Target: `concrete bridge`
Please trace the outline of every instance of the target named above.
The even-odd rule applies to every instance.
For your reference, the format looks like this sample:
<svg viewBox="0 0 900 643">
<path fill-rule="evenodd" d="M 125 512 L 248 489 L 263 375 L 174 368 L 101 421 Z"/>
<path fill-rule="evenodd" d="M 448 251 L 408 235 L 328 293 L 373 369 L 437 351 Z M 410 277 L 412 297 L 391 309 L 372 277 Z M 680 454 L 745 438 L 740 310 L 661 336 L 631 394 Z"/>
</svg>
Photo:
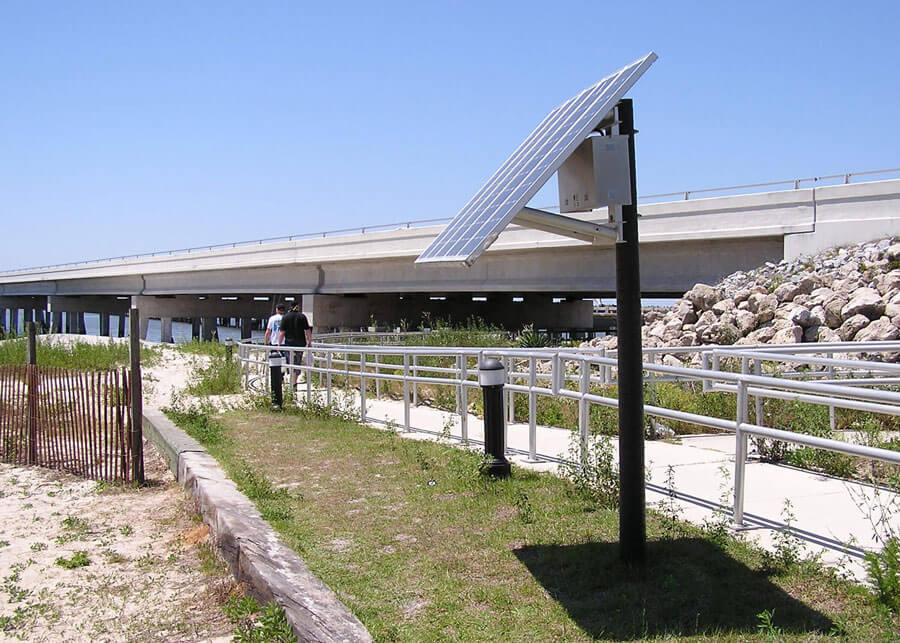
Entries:
<svg viewBox="0 0 900 643">
<path fill-rule="evenodd" d="M 214 318 L 241 318 L 245 336 L 249 336 L 251 321 L 269 315 L 277 298 L 297 296 L 317 330 L 370 326 L 374 319 L 379 326 L 418 325 L 429 318 L 464 320 L 472 315 L 509 328 L 532 322 L 537 328 L 587 330 L 594 328 L 591 298 L 611 297 L 615 290 L 614 246 L 593 245 L 517 226 L 508 228 L 473 268 L 413 264 L 414 260 L 444 226 L 433 221 L 388 228 L 330 233 L 12 271 L 0 273 L 0 324 L 13 328 L 20 309 L 25 319 L 38 319 L 58 329 L 77 329 L 84 312 L 101 313 L 101 331 L 110 332 L 109 315 L 121 316 L 133 301 L 145 318 L 161 318 L 164 340 L 172 318 L 203 318 L 203 335 L 211 336 Z M 698 282 L 713 283 L 731 272 L 816 252 L 826 248 L 900 234 L 900 179 L 888 180 L 639 205 L 642 291 L 645 297 L 677 297 Z M 606 217 L 605 210 L 595 212 L 596 220 Z"/>
</svg>

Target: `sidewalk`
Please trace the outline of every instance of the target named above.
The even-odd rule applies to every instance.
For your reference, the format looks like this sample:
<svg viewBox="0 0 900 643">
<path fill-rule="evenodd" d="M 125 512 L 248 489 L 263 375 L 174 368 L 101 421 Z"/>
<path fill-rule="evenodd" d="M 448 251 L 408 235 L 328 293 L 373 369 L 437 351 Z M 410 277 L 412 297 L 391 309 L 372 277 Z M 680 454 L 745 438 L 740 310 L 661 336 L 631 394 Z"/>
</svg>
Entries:
<svg viewBox="0 0 900 643">
<path fill-rule="evenodd" d="M 874 496 L 879 492 L 868 486 L 794 468 L 751 460 L 746 467 L 745 499 L 744 503 L 745 525 L 740 531 L 749 539 L 771 551 L 776 547 L 774 537 L 789 519 L 805 553 L 821 555 L 823 563 L 842 568 L 855 579 L 864 580 L 866 575 L 862 562 L 864 550 L 881 548 L 874 538 L 873 528 L 863 510 L 866 504 L 875 507 Z M 647 507 L 652 507 L 669 498 L 666 482 L 670 466 L 673 474 L 676 501 L 682 519 L 700 525 L 714 518 L 714 511 L 720 507 L 730 511 L 733 500 L 733 482 L 735 442 L 733 434 L 687 436 L 671 441 L 646 441 L 645 462 L 650 478 L 646 488 Z M 370 425 L 381 428 L 392 422 L 403 435 L 416 439 L 445 440 L 445 427 L 449 427 L 452 442 L 458 443 L 461 437 L 460 417 L 456 414 L 424 406 L 410 407 L 410 432 L 403 431 L 404 413 L 403 402 L 367 397 L 367 415 Z M 561 459 L 566 460 L 573 432 L 565 429 L 538 426 L 536 435 L 538 462 L 528 461 L 528 424 L 516 423 L 507 425 L 507 457 L 519 467 L 555 472 Z M 470 414 L 467 420 L 469 440 L 479 449 L 483 443 L 484 432 L 482 419 Z M 894 494 L 880 490 L 882 503 L 894 500 Z M 350 401 L 359 408 L 359 395 L 356 391 Z M 785 510 L 785 500 L 790 500 L 792 518 Z M 891 522 L 900 527 L 899 510 Z"/>
</svg>

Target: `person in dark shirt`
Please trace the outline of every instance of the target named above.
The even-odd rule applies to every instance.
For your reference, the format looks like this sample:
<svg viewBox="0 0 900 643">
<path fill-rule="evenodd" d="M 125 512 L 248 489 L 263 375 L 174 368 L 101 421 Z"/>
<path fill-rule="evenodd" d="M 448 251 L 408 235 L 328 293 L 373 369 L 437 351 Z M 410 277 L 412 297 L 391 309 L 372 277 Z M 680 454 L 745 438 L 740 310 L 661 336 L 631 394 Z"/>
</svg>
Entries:
<svg viewBox="0 0 900 643">
<path fill-rule="evenodd" d="M 279 331 L 279 344 L 294 347 L 303 347 L 311 345 L 311 327 L 305 315 L 300 312 L 300 303 L 294 303 L 289 312 L 285 314 L 281 320 Z M 304 351 L 291 351 L 291 363 L 298 366 L 302 364 Z M 291 384 L 292 388 L 296 387 L 299 371 L 292 368 L 291 373 Z"/>
</svg>

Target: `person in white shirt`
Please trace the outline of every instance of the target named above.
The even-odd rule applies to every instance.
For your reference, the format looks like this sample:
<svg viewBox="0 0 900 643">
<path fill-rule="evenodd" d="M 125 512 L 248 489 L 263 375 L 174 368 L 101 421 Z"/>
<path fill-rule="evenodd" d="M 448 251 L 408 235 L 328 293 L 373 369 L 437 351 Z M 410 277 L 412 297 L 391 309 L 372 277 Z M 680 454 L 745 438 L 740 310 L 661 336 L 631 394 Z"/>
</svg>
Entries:
<svg viewBox="0 0 900 643">
<path fill-rule="evenodd" d="M 279 345 L 283 342 L 280 332 L 281 321 L 286 309 L 285 305 L 281 303 L 275 306 L 276 313 L 269 317 L 266 326 L 264 338 L 264 343 L 268 345 Z"/>
</svg>

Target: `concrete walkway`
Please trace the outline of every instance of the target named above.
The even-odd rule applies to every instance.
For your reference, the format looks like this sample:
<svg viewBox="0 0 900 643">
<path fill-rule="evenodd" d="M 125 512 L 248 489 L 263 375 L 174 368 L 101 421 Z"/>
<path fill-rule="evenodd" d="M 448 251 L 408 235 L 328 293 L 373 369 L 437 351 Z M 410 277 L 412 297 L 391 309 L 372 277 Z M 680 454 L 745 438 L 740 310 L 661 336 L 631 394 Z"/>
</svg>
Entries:
<svg viewBox="0 0 900 643">
<path fill-rule="evenodd" d="M 838 567 L 857 580 L 867 578 L 861 559 L 865 550 L 880 548 L 865 509 L 892 502 L 895 510 L 889 522 L 900 533 L 900 496 L 862 484 L 850 482 L 790 467 L 759 462 L 752 455 L 746 467 L 745 504 L 745 527 L 739 531 L 762 547 L 774 552 L 777 532 L 789 521 L 805 553 L 821 555 L 823 563 Z M 698 525 L 716 519 L 715 510 L 730 510 L 733 496 L 735 437 L 726 434 L 685 436 L 673 441 L 646 441 L 646 466 L 650 475 L 646 496 L 647 506 L 655 506 L 670 498 L 666 482 L 671 468 L 679 517 Z M 406 436 L 417 439 L 446 440 L 445 426 L 450 428 L 451 441 L 458 443 L 461 436 L 459 415 L 425 406 L 410 407 L 410 433 L 403 430 L 403 402 L 367 397 L 367 415 L 370 425 L 383 429 L 391 422 Z M 559 459 L 567 459 L 573 432 L 566 429 L 537 426 L 537 462 L 528 461 L 528 424 L 515 423 L 507 426 L 508 458 L 519 467 L 556 472 Z M 482 419 L 470 414 L 467 420 L 469 441 L 480 449 L 484 435 Z M 355 392 L 348 401 L 359 408 L 359 395 Z M 785 508 L 785 500 L 791 501 L 789 513 Z M 301 383 L 301 397 L 305 390 Z"/>
</svg>

